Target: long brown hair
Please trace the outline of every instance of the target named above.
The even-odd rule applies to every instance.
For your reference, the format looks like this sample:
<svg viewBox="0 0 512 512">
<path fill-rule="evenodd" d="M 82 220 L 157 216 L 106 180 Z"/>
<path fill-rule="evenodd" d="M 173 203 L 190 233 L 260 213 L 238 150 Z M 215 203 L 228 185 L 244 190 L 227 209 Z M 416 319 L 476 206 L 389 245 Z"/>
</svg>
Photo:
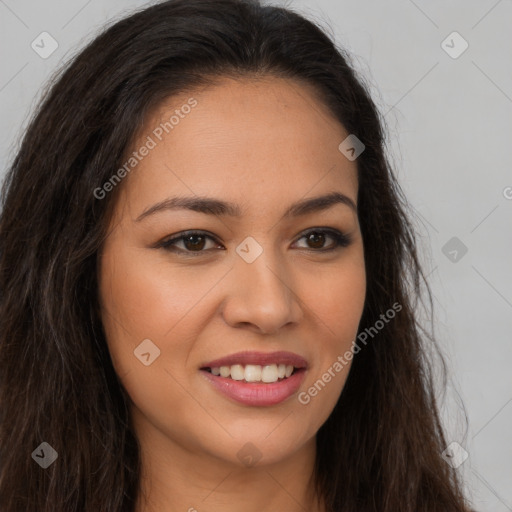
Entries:
<svg viewBox="0 0 512 512">
<path fill-rule="evenodd" d="M 242 0 L 169 0 L 144 9 L 106 28 L 55 78 L 27 130 L 3 185 L 0 229 L 0 508 L 9 511 L 70 512 L 133 511 L 140 477 L 140 452 L 128 412 L 128 397 L 113 368 L 98 311 L 97 262 L 122 182 L 101 199 L 93 193 L 115 174 L 146 113 L 165 98 L 209 84 L 223 76 L 268 75 L 291 78 L 311 84 L 339 122 L 366 145 L 357 161 L 359 181 L 358 209 L 365 250 L 367 295 L 360 329 L 370 327 L 396 302 L 403 307 L 400 312 L 354 356 L 352 368 L 334 411 L 317 434 L 316 486 L 331 512 L 462 512 L 467 510 L 457 474 L 440 456 L 446 445 L 435 398 L 431 359 L 434 340 L 420 325 L 415 313 L 423 290 L 429 288 L 420 266 L 408 207 L 385 154 L 384 124 L 363 79 L 357 76 L 346 53 L 317 26 L 291 10 Z M 54 463 L 42 470 L 32 453 L 45 441 L 59 455 Z"/>
</svg>

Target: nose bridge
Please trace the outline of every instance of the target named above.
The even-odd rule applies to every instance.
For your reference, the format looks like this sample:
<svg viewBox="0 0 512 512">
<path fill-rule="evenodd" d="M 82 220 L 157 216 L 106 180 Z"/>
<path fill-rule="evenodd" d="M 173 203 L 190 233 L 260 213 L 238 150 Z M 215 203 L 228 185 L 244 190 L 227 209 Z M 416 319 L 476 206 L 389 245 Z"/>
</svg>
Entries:
<svg viewBox="0 0 512 512">
<path fill-rule="evenodd" d="M 247 282 L 252 290 L 252 296 L 257 292 L 261 291 L 268 294 L 276 295 L 280 298 L 284 299 L 288 297 L 289 289 L 287 285 L 287 278 L 285 266 L 273 252 L 267 249 L 252 263 L 243 262 L 238 262 L 237 267 L 241 275 L 242 282 Z"/>
<path fill-rule="evenodd" d="M 243 242 L 239 247 L 233 270 L 234 285 L 228 299 L 228 306 L 225 311 L 226 320 L 232 323 L 250 323 L 267 332 L 273 331 L 290 322 L 297 322 L 301 317 L 301 312 L 286 264 L 277 251 L 272 249 L 268 243 L 266 247 L 261 246 L 260 253 L 253 261 L 247 256 L 258 249 L 253 240 L 248 240 L 246 246 Z"/>
</svg>

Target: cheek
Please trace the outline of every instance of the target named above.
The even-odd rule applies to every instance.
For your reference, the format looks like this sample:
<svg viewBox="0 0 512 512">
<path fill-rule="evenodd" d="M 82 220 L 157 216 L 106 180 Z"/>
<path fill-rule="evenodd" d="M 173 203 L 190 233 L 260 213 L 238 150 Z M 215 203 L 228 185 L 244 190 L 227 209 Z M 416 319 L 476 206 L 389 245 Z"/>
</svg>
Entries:
<svg viewBox="0 0 512 512">
<path fill-rule="evenodd" d="M 335 265 L 325 269 L 319 268 L 313 274 L 305 275 L 302 290 L 304 290 L 304 300 L 317 318 L 319 326 L 325 334 L 325 343 L 331 352 L 336 349 L 341 349 L 351 342 L 355 338 L 364 307 L 366 292 L 366 277 L 362 247 L 357 246 Z"/>
<path fill-rule="evenodd" d="M 189 401 L 184 391 L 187 358 L 202 326 L 197 320 L 201 312 L 199 300 L 213 285 L 214 279 L 206 279 L 192 287 L 193 278 L 185 272 L 173 272 L 171 280 L 170 271 L 157 261 L 148 261 L 147 251 L 120 247 L 104 252 L 99 284 L 102 301 L 102 318 L 110 354 L 116 371 L 132 402 L 156 424 L 167 425 L 180 424 L 192 415 Z M 172 411 L 169 410 L 169 404 L 173 404 Z M 182 420 L 176 421 L 178 415 Z"/>
<path fill-rule="evenodd" d="M 215 284 L 218 277 L 205 274 L 201 280 L 194 278 L 192 269 L 182 269 L 171 272 L 164 261 L 148 258 L 147 251 L 135 248 L 131 250 L 121 250 L 105 254 L 102 264 L 102 277 L 100 283 L 104 317 L 104 324 L 118 334 L 110 336 L 112 342 L 122 339 L 124 344 L 130 344 L 134 348 L 144 339 L 165 340 L 173 337 L 173 332 L 180 330 L 183 322 L 187 323 L 187 315 L 192 314 L 201 297 Z"/>
<path fill-rule="evenodd" d="M 105 251 L 101 272 L 100 285 L 103 306 L 102 317 L 109 349 L 114 367 L 129 395 L 136 404 L 147 400 L 147 396 L 162 398 L 164 387 L 168 402 L 179 403 L 183 400 L 182 386 L 189 377 L 191 353 L 208 324 L 215 309 L 212 304 L 216 286 L 226 272 L 225 268 L 198 273 L 198 268 L 170 265 L 167 258 L 143 249 L 132 247 L 115 246 L 109 251 Z M 144 357 L 150 364 L 145 366 Z M 141 355 L 150 352 L 149 357 Z"/>
<path fill-rule="evenodd" d="M 319 426 L 324 422 L 332 411 L 344 387 L 352 362 L 352 347 L 356 338 L 364 306 L 366 293 L 366 277 L 362 250 L 358 252 L 327 274 L 319 273 L 315 276 L 314 286 L 310 286 L 311 293 L 308 300 L 315 322 L 315 332 L 310 333 L 311 340 L 316 340 L 313 352 L 315 362 L 305 383 L 302 394 L 297 399 L 316 420 Z"/>
<path fill-rule="evenodd" d="M 194 297 L 180 291 L 182 283 L 175 279 L 169 284 L 169 277 L 162 274 L 158 266 L 147 263 L 143 250 L 118 250 L 105 251 L 102 261 L 100 285 L 102 308 L 102 318 L 110 353 L 117 371 L 120 376 L 134 370 L 138 372 L 145 367 L 137 356 L 140 346 L 149 348 L 152 369 L 162 364 L 169 347 L 164 347 L 162 341 L 167 335 L 167 339 L 172 338 L 173 330 L 179 328 L 179 322 L 186 314 Z M 176 350 L 187 348 L 185 343 L 182 339 Z"/>
</svg>

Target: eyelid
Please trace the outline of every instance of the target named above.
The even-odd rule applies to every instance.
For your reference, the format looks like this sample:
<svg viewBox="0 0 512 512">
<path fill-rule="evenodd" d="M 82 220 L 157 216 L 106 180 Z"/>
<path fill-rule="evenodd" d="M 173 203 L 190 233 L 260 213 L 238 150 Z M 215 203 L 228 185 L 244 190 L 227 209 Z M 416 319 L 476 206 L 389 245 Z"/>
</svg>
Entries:
<svg viewBox="0 0 512 512">
<path fill-rule="evenodd" d="M 179 232 L 166 238 L 155 246 L 157 248 L 163 248 L 168 250 L 172 250 L 173 246 L 171 243 L 181 241 L 186 237 L 195 235 L 202 236 L 209 238 L 219 245 L 223 245 L 219 241 L 216 236 L 207 231 L 203 230 L 194 230 L 192 229 Z M 196 251 L 186 251 L 181 249 L 177 249 L 176 253 L 179 252 L 189 254 L 197 254 L 206 253 L 208 250 Z"/>
<path fill-rule="evenodd" d="M 318 227 L 309 228 L 303 231 L 297 236 L 296 241 L 300 240 L 310 233 L 316 232 L 325 234 L 331 237 L 335 242 L 333 247 L 325 249 L 315 249 L 301 248 L 314 253 L 324 253 L 333 252 L 338 249 L 346 247 L 352 243 L 352 236 L 347 233 L 347 232 L 334 228 L 318 226 Z"/>
</svg>

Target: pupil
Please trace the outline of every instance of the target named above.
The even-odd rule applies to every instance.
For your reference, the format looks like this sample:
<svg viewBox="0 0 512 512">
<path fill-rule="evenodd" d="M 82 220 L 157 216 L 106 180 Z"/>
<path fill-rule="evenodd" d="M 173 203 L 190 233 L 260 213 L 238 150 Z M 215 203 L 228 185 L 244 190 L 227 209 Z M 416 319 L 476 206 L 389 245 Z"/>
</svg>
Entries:
<svg viewBox="0 0 512 512">
<path fill-rule="evenodd" d="M 317 232 L 313 232 L 309 234 L 308 240 L 309 242 L 313 242 L 315 248 L 318 247 L 322 247 L 323 245 L 323 239 L 324 235 L 322 234 L 318 234 Z M 320 240 L 320 243 L 317 242 Z"/>
<path fill-rule="evenodd" d="M 185 244 L 188 249 L 190 248 L 187 244 L 193 243 L 191 248 L 199 249 L 197 248 L 202 249 L 204 246 L 204 237 L 201 235 L 189 235 L 185 240 Z M 203 239 L 199 242 L 191 242 L 191 240 L 196 239 L 198 239 L 196 238 Z"/>
</svg>

